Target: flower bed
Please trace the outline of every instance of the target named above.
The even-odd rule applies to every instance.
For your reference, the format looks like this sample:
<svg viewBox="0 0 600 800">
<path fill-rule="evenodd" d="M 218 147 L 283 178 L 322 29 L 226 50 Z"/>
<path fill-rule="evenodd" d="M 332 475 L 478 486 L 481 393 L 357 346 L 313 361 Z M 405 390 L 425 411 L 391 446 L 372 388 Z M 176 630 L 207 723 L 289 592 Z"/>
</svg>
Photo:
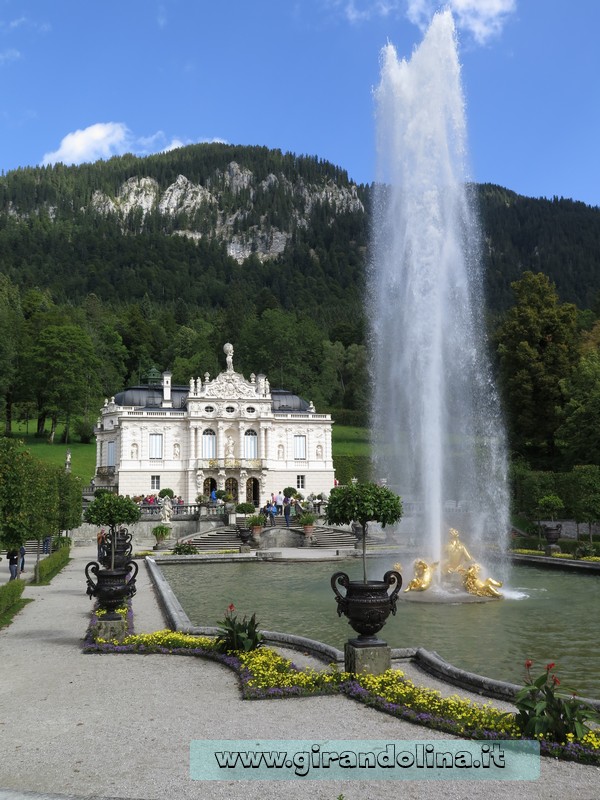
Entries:
<svg viewBox="0 0 600 800">
<path fill-rule="evenodd" d="M 207 636 L 195 636 L 166 629 L 149 634 L 129 634 L 120 642 L 103 640 L 95 635 L 96 617 L 95 612 L 84 645 L 84 653 L 170 654 L 205 657 L 226 665 L 238 674 L 243 699 L 256 700 L 339 693 L 404 720 L 467 739 L 521 739 L 514 716 L 500 711 L 490 703 L 480 704 L 458 696 L 444 697 L 438 691 L 416 686 L 398 670 L 389 670 L 380 675 L 345 673 L 332 663 L 327 670 L 299 669 L 289 660 L 267 647 L 245 652 L 218 653 L 215 639 Z M 579 741 L 569 734 L 564 742 L 557 743 L 538 735 L 542 754 L 600 766 L 600 730 L 587 732 Z M 127 613 L 129 628 L 133 631 L 131 607 Z"/>
</svg>

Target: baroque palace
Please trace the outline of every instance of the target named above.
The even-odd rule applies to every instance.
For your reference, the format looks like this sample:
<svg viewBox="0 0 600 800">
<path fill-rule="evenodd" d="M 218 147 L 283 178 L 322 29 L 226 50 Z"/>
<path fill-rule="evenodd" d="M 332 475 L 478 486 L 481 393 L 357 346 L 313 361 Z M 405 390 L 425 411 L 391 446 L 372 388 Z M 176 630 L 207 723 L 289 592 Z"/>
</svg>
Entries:
<svg viewBox="0 0 600 800">
<path fill-rule="evenodd" d="M 156 494 L 163 488 L 170 488 L 187 503 L 194 503 L 198 494 L 209 496 L 213 489 L 228 491 L 237 502 L 249 501 L 259 506 L 286 487 L 294 487 L 305 496 L 309 494 L 329 493 L 334 484 L 331 437 L 332 421 L 329 414 L 317 414 L 313 404 L 283 389 L 271 389 L 267 376 L 251 374 L 249 380 L 233 369 L 233 346 L 228 343 L 224 347 L 227 365 L 225 370 L 212 379 L 207 372 L 203 378 L 190 379 L 189 386 L 171 386 L 171 373 L 156 374 L 147 385 L 131 387 L 105 401 L 95 430 L 97 443 L 95 487 L 105 486 L 129 496 Z"/>
</svg>

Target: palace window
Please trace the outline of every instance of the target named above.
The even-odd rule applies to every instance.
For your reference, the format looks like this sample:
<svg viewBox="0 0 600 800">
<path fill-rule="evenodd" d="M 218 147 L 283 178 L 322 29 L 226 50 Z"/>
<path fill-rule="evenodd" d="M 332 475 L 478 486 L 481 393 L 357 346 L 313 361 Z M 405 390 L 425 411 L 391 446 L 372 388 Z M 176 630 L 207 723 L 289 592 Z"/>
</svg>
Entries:
<svg viewBox="0 0 600 800">
<path fill-rule="evenodd" d="M 304 489 L 305 487 L 305 475 L 297 475 L 296 482 L 296 488 L 299 489 Z"/>
<path fill-rule="evenodd" d="M 115 441 L 108 441 L 107 444 L 107 466 L 112 467 L 116 466 L 116 445 Z"/>
<path fill-rule="evenodd" d="M 160 476 L 158 475 L 155 475 L 151 476 L 151 490 L 155 491 L 159 491 L 160 489 Z"/>
<path fill-rule="evenodd" d="M 163 434 L 149 434 L 149 459 L 163 459 Z"/>
<path fill-rule="evenodd" d="M 257 448 L 258 437 L 256 431 L 252 430 L 245 431 L 244 440 L 244 457 L 247 459 L 258 459 L 258 446 Z"/>
<path fill-rule="evenodd" d="M 202 459 L 212 459 L 216 458 L 216 435 L 213 429 L 207 429 L 203 431 L 202 438 Z"/>
<path fill-rule="evenodd" d="M 294 435 L 294 458 L 297 460 L 306 460 L 306 435 Z"/>
</svg>

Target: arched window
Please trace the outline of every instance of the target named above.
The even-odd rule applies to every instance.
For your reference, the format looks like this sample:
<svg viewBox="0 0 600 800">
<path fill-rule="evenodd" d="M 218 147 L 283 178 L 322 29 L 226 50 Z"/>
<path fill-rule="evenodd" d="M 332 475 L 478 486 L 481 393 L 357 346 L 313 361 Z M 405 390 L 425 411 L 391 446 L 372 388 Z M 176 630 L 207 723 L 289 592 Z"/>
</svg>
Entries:
<svg viewBox="0 0 600 800">
<path fill-rule="evenodd" d="M 245 431 L 244 442 L 244 457 L 247 459 L 258 459 L 258 437 L 256 431 L 252 430 Z"/>
<path fill-rule="evenodd" d="M 216 435 L 213 429 L 207 429 L 203 431 L 202 438 L 202 458 L 207 459 L 212 459 L 216 458 Z"/>
</svg>

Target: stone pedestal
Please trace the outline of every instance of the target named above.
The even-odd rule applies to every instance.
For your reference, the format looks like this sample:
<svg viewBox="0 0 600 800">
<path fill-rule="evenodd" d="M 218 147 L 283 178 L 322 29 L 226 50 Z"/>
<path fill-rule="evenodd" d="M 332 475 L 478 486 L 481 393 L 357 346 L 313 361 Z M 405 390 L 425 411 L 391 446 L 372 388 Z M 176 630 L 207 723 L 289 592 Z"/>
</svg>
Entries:
<svg viewBox="0 0 600 800">
<path fill-rule="evenodd" d="M 127 623 L 126 619 L 113 620 L 99 619 L 96 626 L 96 637 L 109 641 L 115 640 L 120 641 L 127 635 Z"/>
<path fill-rule="evenodd" d="M 548 544 L 545 546 L 544 555 L 547 556 L 551 556 L 556 553 L 560 553 L 562 552 L 560 546 L 556 544 Z"/>
<path fill-rule="evenodd" d="M 391 668 L 391 650 L 385 642 L 381 641 L 381 644 L 375 644 L 371 646 L 356 646 L 351 640 L 346 642 L 344 650 L 345 664 L 345 671 L 355 673 L 366 673 L 375 675 L 379 675 Z"/>
</svg>

